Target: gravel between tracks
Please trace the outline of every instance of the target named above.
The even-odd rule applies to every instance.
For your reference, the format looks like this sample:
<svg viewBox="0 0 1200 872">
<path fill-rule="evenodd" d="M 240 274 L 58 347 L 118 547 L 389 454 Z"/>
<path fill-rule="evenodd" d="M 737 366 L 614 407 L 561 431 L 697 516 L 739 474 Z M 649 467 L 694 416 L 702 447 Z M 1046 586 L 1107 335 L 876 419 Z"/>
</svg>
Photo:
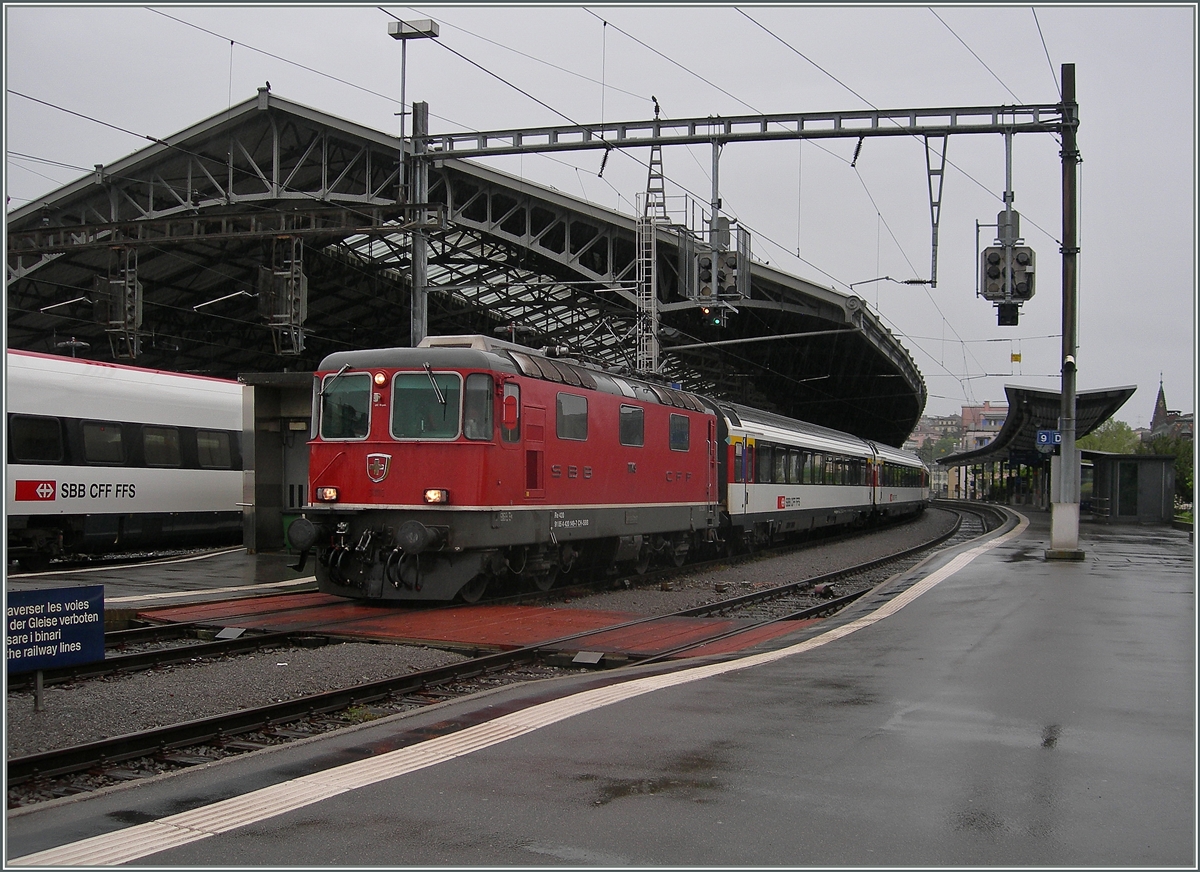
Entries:
<svg viewBox="0 0 1200 872">
<path fill-rule="evenodd" d="M 279 649 L 44 689 L 44 712 L 35 712 L 32 692 L 11 692 L 7 695 L 6 740 L 7 757 L 14 757 L 260 705 L 463 660 L 460 654 L 422 647 L 347 642 L 319 648 Z M 817 544 L 788 554 L 676 577 L 666 590 L 638 588 L 602 593 L 557 604 L 556 608 L 582 607 L 648 614 L 692 607 L 755 589 L 809 578 L 890 554 L 932 537 L 953 525 L 953 515 L 933 508 L 914 521 L 844 541 Z"/>
<path fill-rule="evenodd" d="M 913 521 L 845 540 L 825 543 L 818 542 L 782 556 L 772 556 L 677 577 L 668 582 L 669 590 L 638 588 L 600 593 L 558 607 L 582 607 L 649 614 L 695 607 L 754 590 L 786 584 L 826 574 L 853 565 L 884 557 L 935 537 L 953 527 L 955 516 L 946 510 L 930 509 Z M 718 593 L 718 585 L 727 589 Z"/>
</svg>

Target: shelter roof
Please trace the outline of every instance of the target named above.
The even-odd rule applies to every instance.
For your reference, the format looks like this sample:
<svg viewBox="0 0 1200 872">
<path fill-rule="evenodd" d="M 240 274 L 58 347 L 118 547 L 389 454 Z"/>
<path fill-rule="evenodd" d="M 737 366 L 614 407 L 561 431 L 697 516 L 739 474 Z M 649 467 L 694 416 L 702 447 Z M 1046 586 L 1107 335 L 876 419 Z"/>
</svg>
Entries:
<svg viewBox="0 0 1200 872">
<path fill-rule="evenodd" d="M 1008 400 L 1008 414 L 995 439 L 981 448 L 946 456 L 936 461 L 941 465 L 952 466 L 1010 460 L 1014 455 L 1027 463 L 1035 463 L 1042 455 L 1037 454 L 1036 443 L 1037 430 L 1057 430 L 1061 403 L 1061 393 L 1025 387 L 1006 385 L 1005 390 Z M 1094 430 L 1115 414 L 1136 391 L 1136 386 L 1122 387 L 1076 392 L 1076 438 L 1083 437 Z"/>
</svg>

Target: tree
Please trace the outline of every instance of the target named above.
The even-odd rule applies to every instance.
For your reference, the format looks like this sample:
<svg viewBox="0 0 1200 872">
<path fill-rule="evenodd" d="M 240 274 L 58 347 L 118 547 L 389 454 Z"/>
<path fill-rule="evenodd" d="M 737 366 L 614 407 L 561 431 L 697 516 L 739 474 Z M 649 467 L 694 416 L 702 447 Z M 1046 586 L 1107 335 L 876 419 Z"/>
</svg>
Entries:
<svg viewBox="0 0 1200 872">
<path fill-rule="evenodd" d="M 954 435 L 944 434 L 936 440 L 927 439 L 917 451 L 918 456 L 931 468 L 936 460 L 955 452 L 958 447 L 958 440 Z"/>
<path fill-rule="evenodd" d="M 1137 435 L 1127 423 L 1110 418 L 1102 424 L 1091 433 L 1077 441 L 1077 447 L 1082 450 L 1102 451 L 1119 454 L 1130 454 L 1137 453 L 1140 449 L 1141 444 Z"/>
<path fill-rule="evenodd" d="M 1175 466 L 1176 494 L 1180 501 L 1188 504 L 1193 503 L 1194 442 L 1190 439 L 1166 436 L 1159 436 L 1141 447 L 1139 453 L 1166 455 L 1175 455 Z"/>
</svg>

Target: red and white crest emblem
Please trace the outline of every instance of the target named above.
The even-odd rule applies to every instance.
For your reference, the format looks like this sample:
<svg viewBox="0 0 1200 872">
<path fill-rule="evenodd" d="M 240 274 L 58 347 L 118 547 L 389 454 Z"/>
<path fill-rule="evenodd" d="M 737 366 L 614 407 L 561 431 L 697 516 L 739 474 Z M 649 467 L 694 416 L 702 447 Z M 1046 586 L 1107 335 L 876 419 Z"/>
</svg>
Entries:
<svg viewBox="0 0 1200 872">
<path fill-rule="evenodd" d="M 373 482 L 381 482 L 387 477 L 390 467 L 391 456 L 387 454 L 377 453 L 372 453 L 367 455 L 366 462 L 366 469 L 368 478 Z"/>
</svg>

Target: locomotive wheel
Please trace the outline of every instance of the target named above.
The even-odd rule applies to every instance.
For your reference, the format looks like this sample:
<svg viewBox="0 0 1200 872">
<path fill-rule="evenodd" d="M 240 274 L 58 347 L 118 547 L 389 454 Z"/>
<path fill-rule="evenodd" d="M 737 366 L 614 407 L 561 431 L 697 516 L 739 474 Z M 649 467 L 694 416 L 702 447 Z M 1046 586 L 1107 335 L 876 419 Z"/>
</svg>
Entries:
<svg viewBox="0 0 1200 872">
<path fill-rule="evenodd" d="M 673 541 L 671 549 L 671 560 L 675 568 L 682 567 L 687 560 L 691 549 L 689 544 L 685 536 L 679 536 Z"/>
<path fill-rule="evenodd" d="M 481 573 L 475 577 L 460 589 L 459 595 L 464 602 L 471 604 L 477 603 L 481 598 L 488 585 L 489 579 L 487 576 Z"/>
<path fill-rule="evenodd" d="M 553 586 L 557 578 L 557 567 L 552 567 L 547 570 L 536 574 L 531 577 L 531 581 L 536 589 L 542 592 L 549 591 Z"/>
<path fill-rule="evenodd" d="M 651 563 L 652 555 L 650 547 L 648 543 L 644 542 L 641 547 L 634 565 L 634 569 L 638 575 L 644 575 L 648 570 Z"/>
</svg>

